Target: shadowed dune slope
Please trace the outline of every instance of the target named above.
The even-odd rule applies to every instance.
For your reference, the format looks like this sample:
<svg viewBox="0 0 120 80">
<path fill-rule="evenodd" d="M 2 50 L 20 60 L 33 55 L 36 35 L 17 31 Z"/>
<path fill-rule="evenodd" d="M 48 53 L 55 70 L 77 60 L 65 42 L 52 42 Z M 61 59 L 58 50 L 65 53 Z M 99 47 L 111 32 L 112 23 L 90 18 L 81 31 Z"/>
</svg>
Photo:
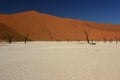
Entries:
<svg viewBox="0 0 120 80">
<path fill-rule="evenodd" d="M 20 34 L 14 30 L 2 23 L 0 23 L 0 41 L 7 41 L 9 36 L 13 36 L 13 39 L 11 40 L 16 41 L 23 41 L 24 40 L 24 36 Z M 30 40 L 30 39 L 29 38 L 29 40 Z"/>
<path fill-rule="evenodd" d="M 8 26 L 13 30 L 21 34 L 21 35 L 28 34 L 32 40 L 39 41 L 47 41 L 64 40 L 84 40 L 86 39 L 84 33 L 84 31 L 87 31 L 89 36 L 90 40 L 104 40 L 102 39 L 111 40 L 115 40 L 117 37 L 117 40 L 120 36 L 120 25 L 106 24 L 104 24 L 92 22 L 80 20 L 71 19 L 67 18 L 62 18 L 45 14 L 34 11 L 27 11 L 29 12 L 25 12 L 13 14 L 6 15 L 8 14 L 1 14 L 0 17 L 0 22 Z M 5 29 L 4 32 L 6 29 L 5 27 Z"/>
<path fill-rule="evenodd" d="M 9 35 L 10 36 L 15 36 L 12 38 L 16 41 L 18 41 L 22 40 L 22 37 L 24 37 L 9 27 L 4 24 L 0 23 L 0 40 L 4 40 L 7 41 Z"/>
</svg>

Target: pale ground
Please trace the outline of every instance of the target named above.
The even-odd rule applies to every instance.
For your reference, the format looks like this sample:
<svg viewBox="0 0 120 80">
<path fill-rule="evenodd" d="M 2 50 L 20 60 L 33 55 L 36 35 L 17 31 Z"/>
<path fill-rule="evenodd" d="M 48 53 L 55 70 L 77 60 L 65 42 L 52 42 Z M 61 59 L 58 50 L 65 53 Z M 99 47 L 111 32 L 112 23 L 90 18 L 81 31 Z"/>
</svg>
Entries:
<svg viewBox="0 0 120 80">
<path fill-rule="evenodd" d="M 0 43 L 0 80 L 120 80 L 120 43 L 116 44 L 115 42 L 111 43 L 107 42 L 107 43 L 100 42 L 96 44 L 98 45 L 92 45 L 84 44 L 76 42 L 29 42 L 28 44 L 20 43 L 15 43 L 10 45 L 5 43 Z"/>
</svg>

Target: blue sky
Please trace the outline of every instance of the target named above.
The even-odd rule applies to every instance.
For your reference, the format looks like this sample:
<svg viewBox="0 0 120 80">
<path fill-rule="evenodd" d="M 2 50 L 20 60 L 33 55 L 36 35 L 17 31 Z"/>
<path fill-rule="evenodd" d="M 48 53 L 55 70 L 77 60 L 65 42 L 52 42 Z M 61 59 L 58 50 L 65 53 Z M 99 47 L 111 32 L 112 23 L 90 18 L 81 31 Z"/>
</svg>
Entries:
<svg viewBox="0 0 120 80">
<path fill-rule="evenodd" d="M 106 23 L 116 24 L 120 24 L 120 0 L 0 0 L 0 12 L 1 14 L 5 13 L 7 14 L 19 12 L 31 10 L 36 10 L 40 12 L 49 14 L 61 17 L 71 18 L 84 20 L 97 22 Z"/>
</svg>

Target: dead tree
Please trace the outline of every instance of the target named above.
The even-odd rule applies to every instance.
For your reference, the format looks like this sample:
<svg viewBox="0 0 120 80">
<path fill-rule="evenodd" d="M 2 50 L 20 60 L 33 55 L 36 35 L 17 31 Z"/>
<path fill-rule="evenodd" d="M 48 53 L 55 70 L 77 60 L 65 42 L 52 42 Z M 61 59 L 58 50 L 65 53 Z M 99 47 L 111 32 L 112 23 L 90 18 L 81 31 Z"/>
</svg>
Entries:
<svg viewBox="0 0 120 80">
<path fill-rule="evenodd" d="M 116 44 L 118 44 L 119 39 L 120 38 L 116 37 L 115 36 Z"/>
<path fill-rule="evenodd" d="M 120 37 L 118 37 L 118 42 L 120 42 Z"/>
<path fill-rule="evenodd" d="M 106 38 L 104 36 L 103 40 L 105 44 L 106 41 Z"/>
<path fill-rule="evenodd" d="M 10 45 L 12 43 L 13 39 L 13 34 L 7 34 L 7 40 L 9 43 Z"/>
<path fill-rule="evenodd" d="M 109 42 L 112 43 L 113 41 L 114 40 L 110 39 Z"/>
<path fill-rule="evenodd" d="M 84 33 L 86 37 L 87 42 L 89 45 L 90 40 L 89 42 L 88 32 L 84 31 Z"/>
<path fill-rule="evenodd" d="M 24 39 L 25 45 L 27 43 L 29 35 L 27 34 L 25 34 Z"/>
</svg>

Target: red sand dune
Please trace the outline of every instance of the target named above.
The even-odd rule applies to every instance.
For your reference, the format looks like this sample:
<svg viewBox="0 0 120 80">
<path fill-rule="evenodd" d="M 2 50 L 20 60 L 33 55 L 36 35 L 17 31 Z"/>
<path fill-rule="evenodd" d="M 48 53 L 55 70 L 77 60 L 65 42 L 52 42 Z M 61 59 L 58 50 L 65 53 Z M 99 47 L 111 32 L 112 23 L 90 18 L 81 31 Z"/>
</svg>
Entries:
<svg viewBox="0 0 120 80">
<path fill-rule="evenodd" d="M 84 31 L 88 32 L 88 37 L 89 35 L 90 40 L 105 40 L 103 39 L 109 40 L 113 40 L 120 39 L 120 25 L 105 24 L 92 22 L 80 20 L 71 19 L 67 18 L 62 18 L 45 14 L 40 13 L 35 11 L 27 11 L 29 12 L 25 12 L 13 14 L 6 15 L 8 14 L 1 14 L 0 17 L 0 23 L 5 24 L 7 27 L 8 25 L 10 29 L 14 31 L 18 34 L 22 36 L 26 34 L 29 34 L 31 40 L 40 41 L 46 41 L 51 40 L 49 41 L 62 40 L 86 40 L 86 38 L 84 32 Z M 0 32 L 5 33 L 7 32 L 4 32 L 8 29 L 4 28 L 4 30 L 0 30 Z M 4 25 L 3 27 L 5 27 Z"/>
<path fill-rule="evenodd" d="M 4 24 L 0 23 L 0 41 L 7 41 L 9 37 L 12 37 L 13 36 L 12 40 L 13 39 L 15 41 L 23 41 L 24 40 L 24 36 L 20 34 L 14 30 Z"/>
</svg>

